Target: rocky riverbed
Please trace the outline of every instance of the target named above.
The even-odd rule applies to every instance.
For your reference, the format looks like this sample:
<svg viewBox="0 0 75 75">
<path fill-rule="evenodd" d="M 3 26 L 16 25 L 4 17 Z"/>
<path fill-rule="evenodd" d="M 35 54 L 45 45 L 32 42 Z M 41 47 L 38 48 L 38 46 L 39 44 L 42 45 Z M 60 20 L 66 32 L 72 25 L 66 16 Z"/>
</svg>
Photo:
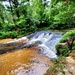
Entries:
<svg viewBox="0 0 75 75">
<path fill-rule="evenodd" d="M 9 52 L 3 53 L 5 54 L 0 54 L 0 75 L 43 75 L 48 69 L 52 64 L 52 63 L 49 58 L 40 53 L 39 49 L 37 47 L 34 47 L 30 48 L 26 48 L 15 50 Z M 12 41 L 12 39 L 3 39 L 5 40 L 1 40 L 0 44 L 1 43 Z M 5 49 L 9 49 L 12 48 L 11 45 L 9 47 L 5 47 Z M 22 43 L 24 40 L 21 41 L 17 43 L 21 43 L 20 42 Z"/>
</svg>

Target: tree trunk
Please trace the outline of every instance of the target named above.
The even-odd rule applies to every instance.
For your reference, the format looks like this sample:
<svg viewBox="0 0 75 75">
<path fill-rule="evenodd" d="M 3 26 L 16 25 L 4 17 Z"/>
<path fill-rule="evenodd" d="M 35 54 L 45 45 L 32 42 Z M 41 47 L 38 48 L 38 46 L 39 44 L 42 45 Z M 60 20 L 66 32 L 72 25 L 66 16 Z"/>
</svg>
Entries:
<svg viewBox="0 0 75 75">
<path fill-rule="evenodd" d="M 12 16 L 14 24 L 16 24 L 15 19 L 14 20 L 13 15 L 14 17 L 13 12 L 12 4 L 11 0 L 9 0 L 10 8 L 10 9 Z"/>
<path fill-rule="evenodd" d="M 19 18 L 20 17 L 19 10 L 17 9 L 19 4 L 18 0 L 15 0 L 13 1 L 14 7 L 16 10 L 15 9 L 17 17 Z"/>
<path fill-rule="evenodd" d="M 71 53 L 72 51 L 73 43 L 75 39 L 75 37 L 72 37 L 72 39 L 67 41 L 68 47 L 70 51 Z"/>
</svg>

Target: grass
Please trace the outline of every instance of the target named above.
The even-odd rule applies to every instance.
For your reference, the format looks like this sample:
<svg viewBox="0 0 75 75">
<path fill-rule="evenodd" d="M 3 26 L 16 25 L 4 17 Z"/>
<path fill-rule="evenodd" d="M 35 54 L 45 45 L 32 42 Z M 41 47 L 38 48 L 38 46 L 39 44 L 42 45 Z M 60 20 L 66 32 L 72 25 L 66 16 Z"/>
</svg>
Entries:
<svg viewBox="0 0 75 75">
<path fill-rule="evenodd" d="M 63 69 L 65 68 L 65 62 L 66 64 L 65 59 L 64 57 L 59 57 L 58 59 L 54 59 L 53 62 L 53 66 L 50 67 L 44 75 L 58 75 L 58 72 L 61 72 L 63 74 L 61 75 L 65 75 L 65 73 Z"/>
</svg>

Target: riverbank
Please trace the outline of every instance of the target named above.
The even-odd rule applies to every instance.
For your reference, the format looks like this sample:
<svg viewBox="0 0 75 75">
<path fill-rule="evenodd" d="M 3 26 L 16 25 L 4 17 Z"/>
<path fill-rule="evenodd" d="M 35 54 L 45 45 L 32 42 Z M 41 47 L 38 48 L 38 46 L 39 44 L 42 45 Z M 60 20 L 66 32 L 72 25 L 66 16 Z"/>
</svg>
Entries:
<svg viewBox="0 0 75 75">
<path fill-rule="evenodd" d="M 27 36 L 28 37 L 24 37 L 20 39 L 7 39 L 1 40 L 1 41 L 0 45 L 1 44 L 0 48 L 3 52 L 3 50 L 7 52 L 3 53 L 5 54 L 0 54 L 0 71 L 1 75 L 3 74 L 4 75 L 44 75 L 46 73 L 46 75 L 61 75 L 67 72 L 64 71 L 65 68 L 63 67 L 67 64 L 63 64 L 62 62 L 63 58 L 62 57 L 60 61 L 59 59 L 59 62 L 58 60 L 53 63 L 54 62 L 50 61 L 50 58 L 55 57 L 52 55 L 57 55 L 54 53 L 56 53 L 55 49 L 54 46 L 55 48 L 55 43 L 56 43 L 60 40 L 61 36 L 61 34 L 53 33 L 55 32 L 45 31 L 39 31 Z M 56 66 L 60 66 L 59 67 L 59 69 L 58 68 L 55 67 L 54 67 L 52 71 L 51 68 L 51 67 L 55 66 L 54 65 Z M 67 59 L 65 57 L 64 60 L 67 62 L 67 60 L 70 60 L 70 59 L 65 60 Z M 60 71 L 57 73 L 56 74 L 57 70 L 57 68 Z M 39 50 L 37 47 L 38 45 L 40 48 Z M 11 52 L 9 52 L 6 50 L 8 50 Z M 12 51 L 10 51 L 10 50 L 12 49 Z M 4 68 L 8 67 L 7 68 L 7 69 Z M 41 53 L 40 51 L 41 48 Z M 53 64 L 56 63 L 58 64 Z M 50 70 L 47 69 L 49 69 L 50 67 Z M 51 50 L 52 48 L 52 52 Z M 55 73 L 54 71 L 55 69 Z M 45 72 L 47 71 L 47 73 Z"/>
<path fill-rule="evenodd" d="M 67 57 L 63 57 L 61 58 L 60 56 L 57 62 L 54 62 L 54 65 L 48 69 L 45 75 L 75 75 L 75 51 L 71 52 L 73 53 L 69 53 L 71 54 Z"/>
<path fill-rule="evenodd" d="M 48 69 L 52 64 L 52 63 L 49 58 L 40 53 L 39 50 L 36 49 L 36 47 L 33 48 L 25 49 L 26 48 L 18 50 L 11 52 L 3 54 L 0 55 L 0 75 L 43 75 Z"/>
</svg>

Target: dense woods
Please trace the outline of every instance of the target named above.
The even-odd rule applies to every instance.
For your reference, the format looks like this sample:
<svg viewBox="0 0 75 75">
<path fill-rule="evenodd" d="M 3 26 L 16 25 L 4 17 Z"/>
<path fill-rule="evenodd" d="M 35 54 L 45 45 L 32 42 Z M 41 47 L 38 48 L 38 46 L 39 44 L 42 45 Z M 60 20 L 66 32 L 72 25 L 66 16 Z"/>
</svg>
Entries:
<svg viewBox="0 0 75 75">
<path fill-rule="evenodd" d="M 43 30 L 58 29 L 70 28 L 75 27 L 75 2 L 72 0 L 50 0 L 52 1 L 48 0 L 50 1 L 44 0 L 7 0 L 9 1 L 5 0 L 0 0 L 0 38 L 7 38 L 11 37 L 13 38 L 23 36 L 35 31 L 39 30 Z M 7 2 L 7 6 L 6 4 Z"/>
<path fill-rule="evenodd" d="M 75 0 L 0 0 L 0 41 L 5 40 L 7 41 L 0 42 L 0 54 L 1 52 L 0 59 L 0 74 L 5 75 L 16 75 L 14 74 L 19 75 L 23 74 L 24 70 L 27 75 L 33 75 L 37 74 L 38 75 L 43 72 L 49 68 L 50 65 L 50 68 L 45 75 L 75 75 L 75 36 Z M 67 30 L 67 33 L 66 31 L 61 34 L 60 32 L 56 33 L 52 32 L 50 30 L 63 30 L 61 31 Z M 49 55 L 52 57 L 52 54 L 56 57 L 50 58 Z M 22 37 L 27 35 L 30 34 L 28 37 Z M 48 30 L 51 32 L 44 31 L 41 30 Z M 2 55 L 2 50 L 4 54 L 5 53 L 3 57 Z M 37 45 L 37 49 L 34 48 L 34 46 L 36 47 Z M 39 31 L 39 33 L 36 33 L 37 32 L 35 31 Z M 16 38 L 17 39 L 12 39 L 12 38 Z M 34 67 L 33 69 L 30 67 Z M 48 61 L 45 63 L 43 62 Z M 31 34 L 29 33 L 32 33 L 34 34 Z M 9 39 L 10 41 L 10 42 L 8 41 Z M 21 36 L 22 38 L 20 38 Z M 39 48 L 40 46 L 40 50 Z M 19 70 L 19 74 L 18 72 Z M 69 30 L 71 31 L 68 31 Z M 34 33 L 33 32 L 36 32 Z M 43 32 L 43 35 L 42 33 Z M 58 35 L 60 36 L 57 36 Z M 21 52 L 18 52 L 19 51 Z M 26 52 L 28 53 L 25 53 Z M 70 58 L 67 58 L 68 57 Z M 43 60 L 40 60 L 41 59 Z M 33 66 L 30 66 L 31 65 Z M 37 68 L 38 67 L 40 68 Z M 21 72 L 23 73 L 20 73 Z"/>
</svg>

